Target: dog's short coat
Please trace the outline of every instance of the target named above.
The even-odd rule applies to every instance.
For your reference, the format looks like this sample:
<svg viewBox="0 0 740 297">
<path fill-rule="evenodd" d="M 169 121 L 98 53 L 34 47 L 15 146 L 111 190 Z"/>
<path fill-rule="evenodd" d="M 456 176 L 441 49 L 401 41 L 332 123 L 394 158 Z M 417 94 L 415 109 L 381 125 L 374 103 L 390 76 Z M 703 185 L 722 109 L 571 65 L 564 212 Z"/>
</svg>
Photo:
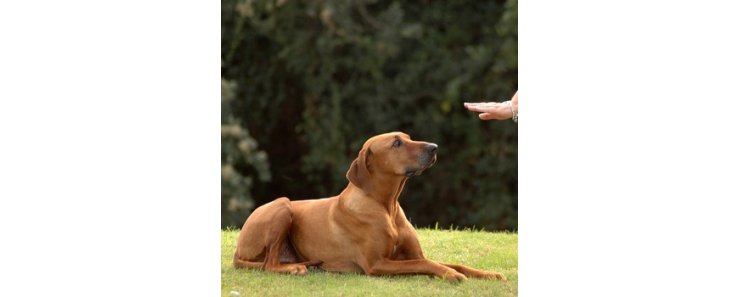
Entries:
<svg viewBox="0 0 740 297">
<path fill-rule="evenodd" d="M 347 173 L 349 184 L 338 196 L 320 199 L 293 201 L 282 197 L 259 207 L 249 216 L 240 232 L 233 262 L 236 267 L 262 268 L 267 271 L 303 274 L 307 273 L 307 266 L 319 266 L 324 270 L 338 272 L 354 272 L 373 275 L 424 274 L 451 280 L 463 280 L 468 277 L 506 280 L 501 273 L 482 271 L 460 265 L 439 263 L 425 258 L 413 227 L 407 219 L 398 202 L 398 198 L 407 179 L 432 166 L 436 160 L 436 144 L 412 140 L 405 133 L 393 132 L 375 136 L 366 141 Z"/>
</svg>

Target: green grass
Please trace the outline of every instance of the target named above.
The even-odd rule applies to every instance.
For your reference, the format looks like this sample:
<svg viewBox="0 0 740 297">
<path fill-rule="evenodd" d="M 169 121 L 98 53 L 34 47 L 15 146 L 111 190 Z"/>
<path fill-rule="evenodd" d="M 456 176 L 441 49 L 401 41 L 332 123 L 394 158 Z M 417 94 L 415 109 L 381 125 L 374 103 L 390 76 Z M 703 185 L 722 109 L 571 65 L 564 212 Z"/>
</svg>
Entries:
<svg viewBox="0 0 740 297">
<path fill-rule="evenodd" d="M 311 269 L 305 276 L 296 276 L 271 273 L 253 269 L 235 269 L 231 263 L 239 230 L 222 231 L 222 296 L 405 296 L 518 296 L 518 256 L 517 249 L 518 235 L 514 233 L 495 233 L 482 231 L 417 229 L 419 239 L 427 258 L 439 261 L 464 265 L 483 270 L 501 272 L 508 278 L 507 284 L 501 281 L 470 279 L 460 283 L 451 282 L 426 276 L 399 276 L 377 277 L 355 274 L 332 273 Z"/>
</svg>

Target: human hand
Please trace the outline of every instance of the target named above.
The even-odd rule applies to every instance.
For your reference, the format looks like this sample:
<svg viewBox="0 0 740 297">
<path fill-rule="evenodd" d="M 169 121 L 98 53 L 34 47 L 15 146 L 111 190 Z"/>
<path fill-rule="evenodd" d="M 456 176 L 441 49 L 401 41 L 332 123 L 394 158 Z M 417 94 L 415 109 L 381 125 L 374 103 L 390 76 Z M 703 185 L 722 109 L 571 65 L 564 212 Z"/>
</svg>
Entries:
<svg viewBox="0 0 740 297">
<path fill-rule="evenodd" d="M 491 102 L 482 102 L 480 103 L 464 103 L 464 106 L 469 110 L 475 112 L 480 112 L 479 117 L 482 120 L 494 120 L 492 119 L 501 120 L 508 119 L 512 118 L 512 112 L 507 103 Z"/>
<path fill-rule="evenodd" d="M 516 114 L 518 114 L 518 92 L 513 96 L 511 101 L 503 102 L 496 102 L 464 103 L 464 106 L 469 110 L 475 112 L 479 112 L 479 118 L 482 120 L 500 120 L 511 119 Z"/>
</svg>

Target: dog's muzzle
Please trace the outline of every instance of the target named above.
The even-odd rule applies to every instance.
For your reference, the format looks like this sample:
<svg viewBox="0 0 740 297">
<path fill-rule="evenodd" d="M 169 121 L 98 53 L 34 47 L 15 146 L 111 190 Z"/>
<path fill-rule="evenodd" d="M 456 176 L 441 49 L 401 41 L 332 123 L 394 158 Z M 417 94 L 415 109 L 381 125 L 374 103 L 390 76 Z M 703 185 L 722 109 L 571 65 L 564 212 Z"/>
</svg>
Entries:
<svg viewBox="0 0 740 297">
<path fill-rule="evenodd" d="M 423 152 L 419 159 L 419 164 L 421 164 L 421 168 L 407 170 L 405 174 L 407 177 L 416 176 L 420 175 L 423 171 L 431 167 L 435 164 L 437 159 L 436 155 L 437 145 L 432 143 L 428 143 L 424 149 L 424 154 Z"/>
</svg>

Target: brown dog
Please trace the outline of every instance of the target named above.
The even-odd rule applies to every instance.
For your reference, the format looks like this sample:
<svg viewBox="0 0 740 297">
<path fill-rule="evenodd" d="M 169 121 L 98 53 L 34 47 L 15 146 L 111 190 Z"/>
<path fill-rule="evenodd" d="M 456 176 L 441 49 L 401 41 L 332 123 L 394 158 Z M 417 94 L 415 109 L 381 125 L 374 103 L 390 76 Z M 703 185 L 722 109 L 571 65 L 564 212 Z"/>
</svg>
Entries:
<svg viewBox="0 0 740 297">
<path fill-rule="evenodd" d="M 398 202 L 398 198 L 407 179 L 432 166 L 436 160 L 436 144 L 412 140 L 404 133 L 394 132 L 375 136 L 366 141 L 347 173 L 349 184 L 338 196 L 320 199 L 291 201 L 285 196 L 259 207 L 249 216 L 241 230 L 233 262 L 237 268 L 260 268 L 269 271 L 297 274 L 306 274 L 306 266 L 319 265 L 324 270 L 338 272 L 355 272 L 373 275 L 424 274 L 451 280 L 463 280 L 467 277 L 506 280 L 501 273 L 481 271 L 460 265 L 439 263 L 425 258 L 413 227 L 406 217 Z"/>
</svg>

